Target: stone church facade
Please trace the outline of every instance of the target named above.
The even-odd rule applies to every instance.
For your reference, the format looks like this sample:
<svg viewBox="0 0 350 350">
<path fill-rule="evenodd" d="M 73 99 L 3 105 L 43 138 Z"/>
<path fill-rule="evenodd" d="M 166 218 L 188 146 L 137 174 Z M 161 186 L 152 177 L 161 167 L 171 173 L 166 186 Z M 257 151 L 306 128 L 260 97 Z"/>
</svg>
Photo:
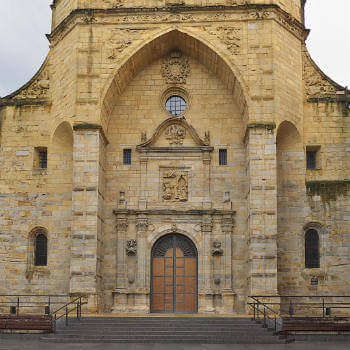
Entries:
<svg viewBox="0 0 350 350">
<path fill-rule="evenodd" d="M 308 34 L 303 21 L 303 0 L 88 0 L 55 0 L 52 5 L 53 12 L 49 54 L 37 74 L 22 88 L 0 100 L 0 294 L 62 294 L 87 296 L 89 310 L 119 313 L 188 312 L 223 314 L 243 314 L 249 295 L 344 295 L 350 292 L 350 123 L 347 91 L 323 74 L 310 57 L 304 44 Z"/>
</svg>

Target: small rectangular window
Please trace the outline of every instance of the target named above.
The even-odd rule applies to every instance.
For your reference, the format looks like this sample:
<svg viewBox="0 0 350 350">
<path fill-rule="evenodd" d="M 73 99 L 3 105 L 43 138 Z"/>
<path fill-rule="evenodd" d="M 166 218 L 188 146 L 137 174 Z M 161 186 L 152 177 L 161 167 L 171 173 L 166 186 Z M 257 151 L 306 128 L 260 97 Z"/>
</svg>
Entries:
<svg viewBox="0 0 350 350">
<path fill-rule="evenodd" d="M 316 152 L 314 151 L 308 151 L 306 152 L 307 160 L 307 169 L 316 169 Z"/>
<path fill-rule="evenodd" d="M 130 149 L 124 149 L 123 152 L 123 164 L 129 165 L 131 164 L 131 160 L 132 150 Z"/>
<path fill-rule="evenodd" d="M 319 169 L 320 167 L 320 146 L 306 146 L 306 167 L 308 170 L 312 170 Z"/>
<path fill-rule="evenodd" d="M 43 150 L 39 152 L 39 167 L 42 169 L 46 169 L 47 167 L 47 150 Z"/>
<path fill-rule="evenodd" d="M 35 147 L 34 152 L 34 168 L 37 169 L 47 169 L 48 161 L 47 152 L 47 148 L 45 147 Z"/>
<path fill-rule="evenodd" d="M 227 150 L 225 149 L 219 149 L 219 165 L 227 165 Z"/>
</svg>

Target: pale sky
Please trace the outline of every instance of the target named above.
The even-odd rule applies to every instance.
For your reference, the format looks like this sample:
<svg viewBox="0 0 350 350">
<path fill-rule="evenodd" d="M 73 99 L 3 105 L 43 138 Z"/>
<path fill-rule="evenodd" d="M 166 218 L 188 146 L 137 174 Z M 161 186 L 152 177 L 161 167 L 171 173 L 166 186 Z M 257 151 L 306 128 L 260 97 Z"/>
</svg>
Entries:
<svg viewBox="0 0 350 350">
<path fill-rule="evenodd" d="M 0 96 L 4 96 L 16 90 L 29 80 L 38 70 L 48 51 L 48 43 L 45 34 L 50 32 L 51 10 L 49 6 L 53 0 L 0 0 Z M 306 8 L 306 27 L 312 30 L 307 42 L 308 47 L 314 60 L 327 75 L 341 85 L 350 87 L 350 0 L 308 0 Z"/>
</svg>

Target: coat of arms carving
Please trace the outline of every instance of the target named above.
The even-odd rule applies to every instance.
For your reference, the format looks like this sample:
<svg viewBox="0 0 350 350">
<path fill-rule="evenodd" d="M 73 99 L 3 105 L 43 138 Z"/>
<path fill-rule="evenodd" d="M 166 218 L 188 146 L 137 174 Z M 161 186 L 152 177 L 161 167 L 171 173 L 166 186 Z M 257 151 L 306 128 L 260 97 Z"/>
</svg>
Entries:
<svg viewBox="0 0 350 350">
<path fill-rule="evenodd" d="M 166 79 L 166 83 L 171 84 L 173 83 L 178 84 L 185 84 L 188 76 L 190 72 L 189 61 L 189 57 L 185 56 L 179 51 L 173 51 L 165 58 L 162 67 L 162 76 Z"/>
<path fill-rule="evenodd" d="M 188 200 L 188 172 L 176 169 L 167 169 L 163 171 L 162 180 L 163 180 L 162 187 L 162 197 L 164 201 L 183 202 Z"/>
<path fill-rule="evenodd" d="M 185 128 L 181 126 L 176 124 L 172 124 L 166 129 L 165 134 L 166 139 L 169 140 L 170 145 L 182 145 L 186 134 L 186 132 Z"/>
</svg>

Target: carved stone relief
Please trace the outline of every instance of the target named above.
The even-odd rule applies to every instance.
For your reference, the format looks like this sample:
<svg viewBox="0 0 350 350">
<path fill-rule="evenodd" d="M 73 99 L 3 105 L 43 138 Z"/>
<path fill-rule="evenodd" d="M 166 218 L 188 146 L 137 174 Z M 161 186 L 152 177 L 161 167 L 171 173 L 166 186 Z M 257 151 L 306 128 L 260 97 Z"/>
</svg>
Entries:
<svg viewBox="0 0 350 350">
<path fill-rule="evenodd" d="M 218 240 L 214 240 L 212 243 L 212 256 L 222 256 L 223 254 L 222 243 Z"/>
<path fill-rule="evenodd" d="M 129 256 L 133 256 L 137 254 L 137 241 L 134 239 L 132 239 L 127 241 L 126 254 Z"/>
<path fill-rule="evenodd" d="M 185 128 L 179 125 L 175 124 L 171 125 L 165 130 L 165 136 L 168 141 L 169 139 L 169 144 L 172 145 L 176 145 L 178 146 L 183 144 L 183 141 L 186 135 L 186 131 Z"/>
<path fill-rule="evenodd" d="M 255 19 L 265 19 L 269 17 L 270 16 L 270 12 L 264 9 L 257 9 L 256 11 L 252 12 L 251 12 L 250 16 L 254 18 Z"/>
<path fill-rule="evenodd" d="M 220 40 L 232 54 L 236 55 L 240 53 L 241 51 L 241 43 L 240 45 L 241 37 L 241 28 L 237 27 L 225 27 L 222 26 L 218 27 L 203 27 L 203 29 Z"/>
<path fill-rule="evenodd" d="M 173 51 L 164 59 L 161 70 L 162 75 L 165 79 L 167 84 L 185 84 L 186 80 L 190 73 L 189 58 L 179 51 Z"/>
<path fill-rule="evenodd" d="M 336 92 L 336 88 L 315 68 L 311 62 L 310 58 L 306 56 L 304 59 L 304 71 L 305 91 L 308 98 L 317 97 L 333 96 Z"/>
<path fill-rule="evenodd" d="M 16 95 L 16 98 L 47 98 L 49 97 L 49 93 L 50 83 L 48 69 L 49 68 L 45 67 L 36 78 L 35 80 L 31 82 L 29 86 L 20 91 L 18 95 Z"/>
<path fill-rule="evenodd" d="M 176 169 L 164 169 L 162 176 L 162 197 L 164 201 L 175 202 L 183 202 L 188 200 L 188 172 Z"/>
<path fill-rule="evenodd" d="M 116 60 L 122 53 L 126 49 L 134 42 L 141 40 L 140 35 L 145 30 L 137 29 L 116 29 L 112 31 L 109 39 L 108 39 L 106 44 L 107 56 L 108 60 Z"/>
</svg>

